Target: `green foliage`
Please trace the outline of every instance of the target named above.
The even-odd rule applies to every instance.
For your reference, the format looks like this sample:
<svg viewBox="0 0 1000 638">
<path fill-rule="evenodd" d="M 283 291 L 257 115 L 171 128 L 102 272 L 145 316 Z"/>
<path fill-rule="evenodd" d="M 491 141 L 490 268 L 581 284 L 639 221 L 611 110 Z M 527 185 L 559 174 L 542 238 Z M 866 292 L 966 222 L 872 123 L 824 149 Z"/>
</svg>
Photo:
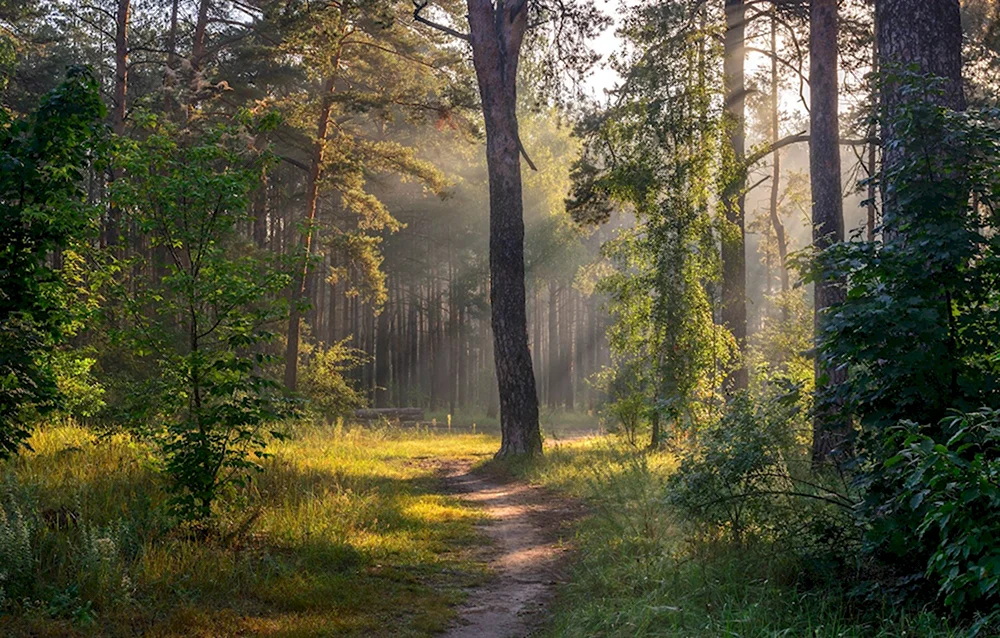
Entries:
<svg viewBox="0 0 1000 638">
<path fill-rule="evenodd" d="M 867 491 L 859 515 L 868 532 L 867 546 L 887 576 L 880 588 L 896 587 L 904 597 L 927 587 L 921 574 L 944 580 L 948 599 L 957 608 L 989 592 L 962 578 L 966 572 L 949 562 L 948 549 L 979 555 L 974 545 L 939 544 L 938 534 L 957 533 L 961 518 L 930 520 L 898 498 L 921 485 L 930 490 L 940 489 L 950 452 L 967 443 L 962 437 L 952 442 L 948 414 L 1000 408 L 1000 288 L 1000 238 L 993 229 L 997 227 L 996 205 L 1000 190 L 1000 111 L 950 112 L 928 98 L 940 90 L 938 80 L 904 73 L 892 76 L 908 97 L 894 126 L 906 151 L 898 162 L 885 168 L 882 187 L 886 204 L 880 241 L 840 243 L 819 256 L 813 276 L 845 281 L 846 301 L 831 308 L 824 319 L 820 351 L 828 369 L 846 367 L 849 379 L 821 400 L 836 402 L 853 415 L 858 426 L 858 483 Z M 928 470 L 905 477 L 887 462 L 925 454 Z M 973 489 L 989 476 L 963 472 L 954 476 L 959 493 Z M 922 443 L 896 433 L 898 424 L 907 422 L 927 424 L 920 432 Z M 996 553 L 995 540 L 981 550 Z"/>
<path fill-rule="evenodd" d="M 1000 402 L 1000 362 L 994 354 L 1000 349 L 996 280 L 1000 269 L 1000 239 L 990 229 L 998 224 L 993 205 L 1000 192 L 1000 112 L 953 113 L 919 97 L 939 90 L 935 80 L 905 76 L 914 99 L 908 100 L 895 126 L 905 137 L 898 142 L 907 148 L 903 161 L 887 168 L 883 178 L 887 201 L 880 242 L 844 242 L 818 257 L 819 270 L 813 276 L 847 281 L 846 300 L 829 311 L 821 351 L 831 366 L 848 366 L 851 383 L 841 384 L 835 397 L 860 418 L 864 431 L 880 431 L 903 419 L 936 424 L 952 410 L 970 411 Z M 972 207 L 969 193 L 979 205 Z"/>
<path fill-rule="evenodd" d="M 680 426 L 702 423 L 717 404 L 716 393 L 728 369 L 733 347 L 729 332 L 714 324 L 714 284 L 719 280 L 719 232 L 712 213 L 713 176 L 721 169 L 717 159 L 722 145 L 723 126 L 718 100 L 721 82 L 712 70 L 718 54 L 709 31 L 691 30 L 689 10 L 680 3 L 671 3 L 669 7 L 638 7 L 624 34 L 636 48 L 620 101 L 604 118 L 595 135 L 595 148 L 609 149 L 600 158 L 605 167 L 593 186 L 612 200 L 633 209 L 640 223 L 633 229 L 623 231 L 603 248 L 617 269 L 600 286 L 611 295 L 610 311 L 615 321 L 609 331 L 610 343 L 620 362 L 642 361 L 649 372 L 646 380 L 653 403 L 670 423 Z"/>
<path fill-rule="evenodd" d="M 720 538 L 743 544 L 752 541 L 764 541 L 789 550 L 795 555 L 813 558 L 823 553 L 841 556 L 857 542 L 851 542 L 847 512 L 854 506 L 850 496 L 823 484 L 823 479 L 811 476 L 796 427 L 801 425 L 802 417 L 797 388 L 774 388 L 769 398 L 754 400 L 745 395 L 734 397 L 721 420 L 699 432 L 695 442 L 681 452 L 679 468 L 668 483 L 668 500 L 708 538 Z"/>
<path fill-rule="evenodd" d="M 198 635 L 280 633 L 311 635 L 324 632 L 350 636 L 386 635 L 427 638 L 442 631 L 454 614 L 457 593 L 482 580 L 482 567 L 468 558 L 468 550 L 476 546 L 481 513 L 453 498 L 440 495 L 435 467 L 426 463 L 428 456 L 468 459 L 495 450 L 496 438 L 479 435 L 446 435 L 407 431 L 300 427 L 296 439 L 275 444 L 265 471 L 239 504 L 219 504 L 218 534 L 207 538 L 178 533 L 165 513 L 170 485 L 155 463 L 156 445 L 125 432 L 99 438 L 77 426 L 47 426 L 34 431 L 32 451 L 0 463 L 0 513 L 25 524 L 0 527 L 0 573 L 13 575 L 1 584 L 7 595 L 0 607 L 0 636 L 69 635 L 132 636 L 136 630 L 157 635 Z"/>
<path fill-rule="evenodd" d="M 8 111 L 0 111 L 0 312 L 0 458 L 16 453 L 28 435 L 30 412 L 44 412 L 58 406 L 69 370 L 59 368 L 59 359 L 71 368 L 75 365 L 70 355 L 55 353 L 78 329 L 75 288 L 49 260 L 51 256 L 84 240 L 93 218 L 93 209 L 86 204 L 84 174 L 96 144 L 104 111 L 96 80 L 89 70 L 72 68 L 65 82 L 46 96 L 33 114 L 25 118 L 14 118 Z"/>
<path fill-rule="evenodd" d="M 31 577 L 35 568 L 35 558 L 32 545 L 37 528 L 37 522 L 33 517 L 33 510 L 25 510 L 23 499 L 16 498 L 19 486 L 13 484 L 10 477 L 5 477 L 5 483 L 0 488 L 0 547 L 0 610 L 4 609 L 10 600 L 15 600 L 29 593 L 33 584 Z"/>
<path fill-rule="evenodd" d="M 326 347 L 315 345 L 307 355 L 306 365 L 302 368 L 299 384 L 299 391 L 308 402 L 309 409 L 329 422 L 336 418 L 349 415 L 352 411 L 365 405 L 366 399 L 344 374 L 358 367 L 365 361 L 363 353 L 351 348 L 345 340 Z"/>
<path fill-rule="evenodd" d="M 810 575 L 821 575 L 820 564 L 812 563 L 817 569 L 804 569 L 802 557 L 796 549 L 798 527 L 792 517 L 787 531 L 788 545 L 777 545 L 748 536 L 743 546 L 719 542 L 717 537 L 690 536 L 690 526 L 676 524 L 685 517 L 664 497 L 676 465 L 670 452 L 638 452 L 626 445 L 592 440 L 565 444 L 526 465 L 515 468 L 524 478 L 586 499 L 591 515 L 581 523 L 574 539 L 579 551 L 568 578 L 550 612 L 550 625 L 542 636 L 573 636 L 689 638 L 747 637 L 894 638 L 905 636 L 956 638 L 967 634 L 930 610 L 875 602 L 860 606 L 849 598 L 843 583 L 851 574 L 844 571 L 818 583 L 809 582 Z M 985 629 L 981 635 L 996 635 Z"/>
<path fill-rule="evenodd" d="M 806 301 L 806 289 L 800 286 L 785 293 L 778 292 L 771 299 L 780 311 L 780 316 L 767 318 L 760 329 L 751 336 L 747 358 L 750 369 L 751 392 L 758 396 L 767 393 L 767 385 L 784 382 L 800 387 L 800 398 L 808 404 L 802 407 L 806 410 L 810 408 L 814 387 L 814 362 L 809 353 L 814 345 L 812 307 Z"/>
<path fill-rule="evenodd" d="M 890 431 L 887 446 L 900 451 L 883 462 L 884 474 L 880 479 L 895 488 L 891 498 L 881 509 L 887 516 L 883 524 L 899 524 L 901 511 L 909 514 L 904 520 L 917 523 L 912 530 L 892 530 L 900 542 L 909 542 L 909 536 L 916 533 L 929 552 L 925 573 L 938 587 L 946 605 L 958 613 L 969 615 L 977 611 L 996 609 L 1000 599 L 1000 556 L 997 552 L 997 540 L 1000 536 L 1000 523 L 994 515 L 1000 504 L 1000 412 L 988 408 L 976 412 L 948 418 L 937 428 L 926 428 L 907 421 Z M 940 431 L 945 437 L 931 437 L 928 432 Z"/>
<path fill-rule="evenodd" d="M 125 280 L 115 293 L 126 302 L 123 307 L 127 328 L 122 334 L 137 356 L 153 360 L 158 374 L 146 416 L 150 417 L 165 456 L 165 466 L 175 487 L 174 510 L 185 519 L 205 519 L 212 514 L 212 504 L 227 485 L 242 483 L 265 455 L 270 425 L 289 413 L 290 406 L 267 368 L 273 360 L 266 347 L 275 337 L 268 327 L 286 316 L 286 305 L 279 300 L 290 279 L 277 262 L 247 252 L 238 242 L 237 226 L 247 219 L 247 197 L 266 159 L 247 144 L 255 123 L 243 115 L 230 125 L 209 125 L 204 129 L 181 130 L 147 115 L 143 140 L 122 140 L 115 164 L 125 179 L 115 180 L 111 195 L 166 263 L 153 277 Z M 121 265 L 122 272 L 156 270 L 137 260 Z"/>
<path fill-rule="evenodd" d="M 604 392 L 607 396 L 607 400 L 602 409 L 602 417 L 609 432 L 621 434 L 630 445 L 636 446 L 639 442 L 638 438 L 649 422 L 651 400 L 648 394 L 649 385 L 642 371 L 641 363 L 626 363 L 604 371 L 600 374 Z"/>
</svg>

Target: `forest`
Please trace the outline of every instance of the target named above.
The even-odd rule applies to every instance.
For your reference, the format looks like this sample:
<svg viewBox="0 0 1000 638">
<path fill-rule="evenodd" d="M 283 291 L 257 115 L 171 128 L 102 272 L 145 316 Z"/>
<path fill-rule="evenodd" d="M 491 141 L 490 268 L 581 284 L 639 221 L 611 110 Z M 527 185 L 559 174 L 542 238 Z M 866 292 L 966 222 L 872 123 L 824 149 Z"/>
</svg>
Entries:
<svg viewBox="0 0 1000 638">
<path fill-rule="evenodd" d="M 1000 637 L 1000 234 L 1000 5 L 993 0 L 0 0 L 0 636 L 778 637 Z"/>
</svg>

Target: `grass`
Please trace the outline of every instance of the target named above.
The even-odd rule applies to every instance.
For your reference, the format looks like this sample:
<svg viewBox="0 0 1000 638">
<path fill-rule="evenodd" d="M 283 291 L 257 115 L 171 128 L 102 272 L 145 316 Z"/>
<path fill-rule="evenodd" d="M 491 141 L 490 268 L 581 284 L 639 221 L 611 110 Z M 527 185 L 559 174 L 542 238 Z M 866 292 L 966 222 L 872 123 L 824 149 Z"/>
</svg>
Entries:
<svg viewBox="0 0 1000 638">
<path fill-rule="evenodd" d="M 471 548 L 481 541 L 473 527 L 481 515 L 452 498 L 438 494 L 432 457 L 475 457 L 495 451 L 498 441 L 485 435 L 303 428 L 289 441 L 279 444 L 252 488 L 235 495 L 230 508 L 220 513 L 219 535 L 200 540 L 178 533 L 164 514 L 166 496 L 149 449 L 123 434 L 99 441 L 82 428 L 64 426 L 41 429 L 30 441 L 34 451 L 0 465 L 0 504 L 8 509 L 7 521 L 24 520 L 29 555 L 6 587 L 8 616 L 0 616 L 0 636 L 243 636 L 429 636 L 446 627 L 465 588 L 483 579 L 483 567 L 471 560 Z M 0 524 L 0 556 L 18 556 L 16 525 L 8 524 L 6 537 Z"/>
<path fill-rule="evenodd" d="M 676 464 L 669 453 L 646 453 L 606 438 L 564 443 L 538 460 L 508 466 L 515 475 L 586 500 L 592 514 L 579 527 L 577 562 L 553 609 L 546 636 L 716 638 L 722 636 L 754 637 L 883 638 L 906 636 L 945 637 L 965 635 L 931 612 L 868 606 L 853 602 L 838 583 L 801 586 L 802 566 L 765 545 L 736 548 L 693 541 L 689 530 L 677 520 L 663 500 L 665 480 Z"/>
<path fill-rule="evenodd" d="M 438 492 L 434 458 L 468 458 L 486 462 L 499 443 L 492 435 L 416 429 L 299 428 L 292 440 L 277 445 L 264 473 L 219 516 L 219 533 L 206 541 L 178 533 L 164 514 L 165 493 L 151 452 L 139 441 L 120 435 L 99 441 L 82 428 L 64 426 L 41 429 L 31 440 L 34 451 L 0 465 L 0 502 L 8 516 L 0 521 L 0 598 L 7 597 L 8 616 L 0 616 L 0 635 L 7 636 L 431 636 L 446 626 L 469 587 L 484 580 L 484 567 L 472 559 L 480 513 Z M 546 636 L 587 636 L 887 638 L 901 636 L 949 637 L 963 634 L 931 612 L 853 604 L 837 583 L 803 586 L 800 564 L 761 544 L 738 548 L 697 541 L 664 502 L 665 481 L 677 464 L 670 454 L 638 451 L 609 438 L 569 440 L 556 441 L 539 460 L 494 465 L 521 478 L 586 501 L 591 514 L 578 527 L 576 563 L 552 610 Z M 22 560 L 29 578 L 3 581 L 4 560 Z M 25 520 L 26 535 L 18 536 L 19 519 Z"/>
</svg>

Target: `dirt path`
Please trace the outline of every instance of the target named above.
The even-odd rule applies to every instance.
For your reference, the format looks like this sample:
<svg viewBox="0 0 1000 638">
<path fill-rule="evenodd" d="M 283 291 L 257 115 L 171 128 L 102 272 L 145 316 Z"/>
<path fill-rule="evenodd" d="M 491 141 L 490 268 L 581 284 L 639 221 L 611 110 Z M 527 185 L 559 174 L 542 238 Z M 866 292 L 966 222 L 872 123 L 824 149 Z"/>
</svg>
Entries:
<svg viewBox="0 0 1000 638">
<path fill-rule="evenodd" d="M 459 610 L 458 618 L 445 634 L 445 638 L 523 638 L 532 634 L 544 619 L 543 612 L 551 600 L 560 578 L 568 548 L 565 542 L 571 532 L 567 525 L 581 515 L 580 506 L 545 490 L 518 482 L 504 481 L 484 473 L 472 472 L 470 462 L 448 462 L 441 469 L 447 491 L 483 509 L 490 519 L 483 530 L 494 542 L 483 548 L 483 554 L 494 574 L 485 585 L 474 590 Z"/>
</svg>

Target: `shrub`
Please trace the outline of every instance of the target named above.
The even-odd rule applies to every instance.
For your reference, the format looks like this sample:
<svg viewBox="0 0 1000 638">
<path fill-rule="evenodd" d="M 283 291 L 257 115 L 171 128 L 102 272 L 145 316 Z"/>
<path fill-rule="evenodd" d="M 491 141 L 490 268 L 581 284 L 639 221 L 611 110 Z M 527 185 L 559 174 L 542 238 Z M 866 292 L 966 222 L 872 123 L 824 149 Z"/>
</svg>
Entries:
<svg viewBox="0 0 1000 638">
<path fill-rule="evenodd" d="M 995 609 L 1000 602 L 1000 519 L 995 515 L 1000 509 L 1000 411 L 985 409 L 945 419 L 938 428 L 928 428 L 906 421 L 891 432 L 888 444 L 899 451 L 884 461 L 882 483 L 895 487 L 894 492 L 883 506 L 881 524 L 876 524 L 877 542 L 887 535 L 887 543 L 904 542 L 915 532 L 926 550 L 919 553 L 928 557 L 924 574 L 936 585 L 946 605 L 957 614 L 969 615 L 978 610 Z M 948 434 L 941 444 L 927 432 L 937 430 Z M 912 523 L 913 529 L 899 530 L 898 525 Z"/>
<path fill-rule="evenodd" d="M 33 579 L 36 570 L 35 559 L 32 544 L 37 532 L 38 522 L 32 510 L 23 506 L 23 500 L 15 493 L 19 488 L 10 476 L 0 488 L 0 610 L 4 609 L 10 601 L 18 599 L 31 593 L 34 584 Z"/>
<path fill-rule="evenodd" d="M 813 279 L 844 281 L 844 298 L 824 315 L 819 353 L 828 369 L 846 369 L 847 380 L 819 399 L 820 410 L 835 407 L 850 414 L 858 430 L 856 463 L 857 483 L 866 493 L 857 521 L 867 532 L 866 550 L 878 565 L 877 587 L 884 592 L 890 582 L 902 597 L 920 598 L 922 591 L 940 586 L 949 604 L 960 610 L 993 596 L 992 589 L 974 593 L 964 579 L 976 573 L 969 561 L 993 543 L 970 527 L 976 522 L 943 503 L 931 513 L 927 497 L 943 498 L 943 490 L 952 490 L 959 504 L 966 493 L 974 500 L 962 506 L 981 506 L 989 476 L 988 451 L 977 463 L 975 449 L 991 444 L 977 425 L 956 438 L 954 412 L 974 414 L 981 408 L 1000 409 L 1000 334 L 997 314 L 1000 270 L 1000 236 L 994 231 L 1000 222 L 1000 110 L 954 112 L 939 106 L 933 96 L 942 90 L 938 79 L 891 71 L 910 96 L 892 124 L 907 152 L 881 175 L 884 198 L 883 224 L 875 241 L 841 242 L 820 254 Z"/>
<path fill-rule="evenodd" d="M 776 543 L 802 557 L 840 562 L 846 551 L 857 544 L 851 540 L 848 513 L 854 504 L 846 489 L 834 489 L 810 474 L 804 450 L 795 427 L 801 417 L 799 397 L 793 392 L 756 400 L 744 394 L 734 398 L 721 419 L 697 433 L 694 441 L 679 453 L 679 468 L 669 479 L 667 497 L 687 521 L 695 524 L 705 535 L 743 545 L 754 539 Z"/>
<path fill-rule="evenodd" d="M 26 423 L 32 415 L 59 407 L 60 391 L 52 356 L 80 326 L 74 324 L 77 313 L 74 287 L 52 263 L 50 257 L 59 250 L 84 242 L 94 211 L 88 206 L 83 180 L 98 138 L 104 111 L 96 78 L 87 69 L 71 68 L 65 82 L 45 96 L 36 111 L 27 118 L 14 118 L 8 110 L 0 108 L 0 313 L 0 458 L 17 453 L 31 432 Z"/>
<path fill-rule="evenodd" d="M 365 362 L 364 353 L 348 346 L 346 340 L 331 345 L 325 348 L 319 345 L 313 346 L 301 374 L 299 390 L 313 412 L 330 422 L 339 417 L 346 416 L 356 409 L 365 406 L 366 399 L 343 374 Z"/>
<path fill-rule="evenodd" d="M 142 140 L 121 140 L 115 163 L 125 178 L 113 183 L 113 196 L 156 250 L 166 254 L 166 264 L 155 278 L 121 282 L 115 292 L 123 302 L 127 328 L 123 335 L 137 357 L 152 361 L 158 380 L 147 387 L 158 389 L 152 414 L 160 426 L 156 431 L 174 492 L 172 502 L 175 513 L 186 521 L 204 521 L 212 516 L 214 503 L 227 487 L 247 481 L 251 470 L 259 470 L 269 439 L 281 434 L 269 426 L 290 413 L 291 406 L 268 368 L 277 359 L 266 351 L 275 336 L 268 328 L 288 315 L 283 295 L 291 279 L 276 260 L 246 253 L 236 232 L 248 216 L 247 198 L 267 159 L 245 142 L 269 121 L 253 122 L 248 114 L 240 114 L 230 123 L 183 130 L 150 116 L 135 118 L 145 129 Z M 155 271 L 144 263 L 122 271 Z"/>
</svg>

